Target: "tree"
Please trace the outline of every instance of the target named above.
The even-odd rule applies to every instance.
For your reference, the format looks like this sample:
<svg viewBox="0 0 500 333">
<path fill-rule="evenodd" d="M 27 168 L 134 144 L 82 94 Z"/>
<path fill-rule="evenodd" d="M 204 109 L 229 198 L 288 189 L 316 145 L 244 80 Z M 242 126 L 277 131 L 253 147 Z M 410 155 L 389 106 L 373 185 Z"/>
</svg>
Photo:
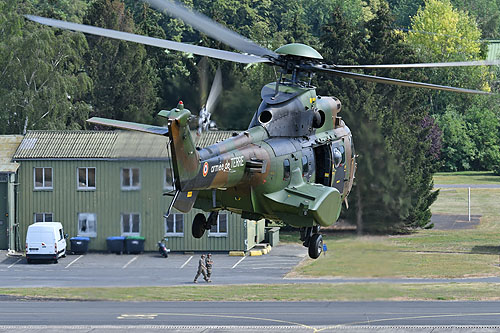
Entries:
<svg viewBox="0 0 500 333">
<path fill-rule="evenodd" d="M 406 40 L 422 58 L 426 62 L 469 61 L 482 59 L 481 32 L 473 18 L 467 13 L 454 8 L 449 0 L 425 0 L 425 7 L 421 7 L 411 21 L 411 29 L 406 35 Z M 472 67 L 458 67 L 431 69 L 426 71 L 430 82 L 440 84 L 490 91 L 489 82 L 492 78 L 488 67 L 474 66 Z M 431 101 L 434 113 L 443 113 L 449 103 L 465 107 L 471 103 L 471 95 L 442 92 L 437 92 L 432 95 Z"/>
<path fill-rule="evenodd" d="M 75 129 L 82 128 L 90 110 L 89 106 L 83 101 L 83 97 L 90 89 L 91 81 L 82 70 L 83 64 L 81 56 L 87 49 L 85 37 L 81 34 L 77 34 L 67 31 L 59 31 L 25 20 L 20 13 L 35 12 L 29 3 L 18 3 L 14 1 L 0 2 L 0 72 L 0 103 L 2 111 L 0 115 L 0 133 L 23 133 L 27 130 L 34 129 Z"/>
<path fill-rule="evenodd" d="M 496 38 L 500 30 L 500 10 L 498 0 L 452 0 L 452 4 L 457 8 L 465 12 L 467 12 L 474 18 L 482 32 L 483 38 L 492 39 Z"/>
<path fill-rule="evenodd" d="M 426 111 L 419 107 L 425 98 L 425 93 L 414 89 L 353 81 L 349 79 L 340 79 L 322 78 L 328 80 L 326 93 L 336 95 L 343 103 L 343 117 L 351 128 L 357 153 L 359 157 L 353 198 L 349 198 L 353 207 L 346 215 L 351 221 L 357 220 L 358 228 L 371 232 L 403 231 L 426 226 L 430 221 L 430 206 L 437 196 L 437 192 L 432 191 L 432 178 L 433 164 L 430 150 L 429 129 L 422 126 Z M 389 8 L 381 2 L 375 16 L 364 25 L 364 29 L 360 31 L 344 18 L 340 9 L 334 11 L 331 23 L 325 27 L 323 56 L 330 62 L 343 64 L 411 62 L 416 60 L 411 49 L 404 45 L 400 37 L 392 32 Z M 390 76 L 402 76 L 403 79 L 416 78 L 420 76 L 416 71 L 401 73 L 395 70 L 391 70 L 375 74 Z"/>
<path fill-rule="evenodd" d="M 105 37 L 87 36 L 89 50 L 85 57 L 86 69 L 94 83 L 92 92 L 89 97 L 93 108 L 92 115 L 131 121 L 151 123 L 154 115 L 157 111 L 157 104 L 156 87 L 158 83 L 158 79 L 150 61 L 146 56 L 146 51 L 144 45 L 111 39 Z M 117 0 L 97 0 L 90 6 L 83 23 L 105 28 L 129 32 L 135 32 L 135 26 L 130 12 L 126 11 L 123 3 Z"/>
<path fill-rule="evenodd" d="M 431 96 L 432 112 L 435 116 L 443 132 L 443 157 L 442 169 L 448 171 L 493 168 L 498 158 L 499 143 L 498 138 L 498 108 L 492 97 L 478 98 L 472 95 L 438 92 Z M 455 9 L 449 0 L 425 0 L 425 7 L 420 8 L 416 16 L 412 18 L 412 30 L 407 35 L 406 40 L 413 47 L 429 62 L 440 61 L 459 61 L 480 60 L 483 56 L 480 39 L 481 33 L 474 19 L 466 12 Z M 478 89 L 489 90 L 489 82 L 495 77 L 489 68 L 477 67 L 438 69 L 428 72 L 430 80 L 434 83 Z M 490 107 L 484 107 L 486 102 Z"/>
<path fill-rule="evenodd" d="M 442 170 L 447 171 L 458 171 L 469 170 L 471 166 L 471 162 L 476 158 L 477 150 L 473 142 L 470 138 L 467 129 L 467 125 L 463 116 L 456 110 L 450 106 L 443 115 L 438 115 L 436 119 L 443 133 L 442 142 L 443 140 L 443 147 L 442 151 L 443 163 Z"/>
</svg>

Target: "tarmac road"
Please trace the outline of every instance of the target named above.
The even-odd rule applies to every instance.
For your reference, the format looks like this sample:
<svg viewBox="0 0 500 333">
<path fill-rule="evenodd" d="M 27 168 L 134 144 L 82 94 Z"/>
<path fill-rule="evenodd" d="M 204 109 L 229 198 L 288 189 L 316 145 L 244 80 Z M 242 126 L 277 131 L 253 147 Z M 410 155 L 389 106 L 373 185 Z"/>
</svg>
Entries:
<svg viewBox="0 0 500 333">
<path fill-rule="evenodd" d="M 100 331 L 147 331 L 166 330 L 198 332 L 233 331 L 254 331 L 258 332 L 279 331 L 307 332 L 352 331 L 376 330 L 380 332 L 408 331 L 415 332 L 448 331 L 453 326 L 453 332 L 494 332 L 500 330 L 500 310 L 498 302 L 100 302 L 0 300 L 0 331 L 16 330 L 16 332 L 31 331 Z"/>
<path fill-rule="evenodd" d="M 84 255 L 69 255 L 65 258 L 61 258 L 58 264 L 27 264 L 25 258 L 3 256 L 4 259 L 0 261 L 0 287 L 16 288 L 21 287 L 120 287 L 192 285 L 194 276 L 196 274 L 199 255 L 171 254 L 168 258 L 164 258 L 155 253 L 147 253 L 139 255 L 120 255 L 100 253 L 91 253 Z M 500 277 L 489 277 L 454 279 L 390 278 L 287 278 L 286 274 L 307 256 L 307 249 L 299 245 L 278 245 L 268 255 L 256 257 L 231 257 L 226 254 L 213 254 L 214 259 L 213 284 L 220 285 L 299 283 L 460 283 L 483 282 L 500 283 Z M 199 284 L 205 283 L 202 279 L 198 279 Z"/>
</svg>

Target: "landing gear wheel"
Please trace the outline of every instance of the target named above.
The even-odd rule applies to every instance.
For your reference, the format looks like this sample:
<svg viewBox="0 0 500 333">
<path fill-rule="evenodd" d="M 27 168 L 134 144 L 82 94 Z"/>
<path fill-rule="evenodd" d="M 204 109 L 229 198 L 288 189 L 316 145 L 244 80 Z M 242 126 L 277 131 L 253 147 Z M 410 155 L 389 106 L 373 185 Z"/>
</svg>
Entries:
<svg viewBox="0 0 500 333">
<path fill-rule="evenodd" d="M 198 213 L 195 217 L 193 221 L 192 228 L 192 234 L 194 238 L 201 238 L 204 234 L 205 230 L 206 220 L 205 215 L 202 213 Z"/>
<path fill-rule="evenodd" d="M 309 243 L 309 247 L 308 251 L 310 258 L 315 259 L 316 259 L 321 255 L 323 248 L 323 244 L 322 235 L 320 234 L 313 234 L 311 238 Z"/>
</svg>

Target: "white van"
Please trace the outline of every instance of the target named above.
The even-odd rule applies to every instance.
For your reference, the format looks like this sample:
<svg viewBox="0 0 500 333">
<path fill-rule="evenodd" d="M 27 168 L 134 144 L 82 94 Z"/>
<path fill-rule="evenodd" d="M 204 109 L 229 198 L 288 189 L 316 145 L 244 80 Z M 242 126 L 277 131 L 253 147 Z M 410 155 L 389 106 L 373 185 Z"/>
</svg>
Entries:
<svg viewBox="0 0 500 333">
<path fill-rule="evenodd" d="M 58 257 L 66 257 L 66 241 L 63 229 L 62 224 L 58 222 L 39 222 L 29 226 L 26 237 L 26 254 L 27 262 L 30 263 L 35 259 L 53 260 L 56 264 L 58 261 Z"/>
</svg>

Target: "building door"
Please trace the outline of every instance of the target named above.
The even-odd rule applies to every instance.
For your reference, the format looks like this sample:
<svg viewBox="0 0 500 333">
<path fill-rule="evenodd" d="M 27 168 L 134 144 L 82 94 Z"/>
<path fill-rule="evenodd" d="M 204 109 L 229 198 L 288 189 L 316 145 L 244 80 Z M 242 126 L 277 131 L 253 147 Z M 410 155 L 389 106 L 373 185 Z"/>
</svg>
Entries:
<svg viewBox="0 0 500 333">
<path fill-rule="evenodd" d="M 8 210 L 8 199 L 7 184 L 8 186 L 7 179 L 8 179 L 6 174 L 0 174 L 0 249 L 4 250 L 8 248 L 8 238 L 7 234 L 8 226 L 8 216 L 7 218 Z"/>
</svg>

